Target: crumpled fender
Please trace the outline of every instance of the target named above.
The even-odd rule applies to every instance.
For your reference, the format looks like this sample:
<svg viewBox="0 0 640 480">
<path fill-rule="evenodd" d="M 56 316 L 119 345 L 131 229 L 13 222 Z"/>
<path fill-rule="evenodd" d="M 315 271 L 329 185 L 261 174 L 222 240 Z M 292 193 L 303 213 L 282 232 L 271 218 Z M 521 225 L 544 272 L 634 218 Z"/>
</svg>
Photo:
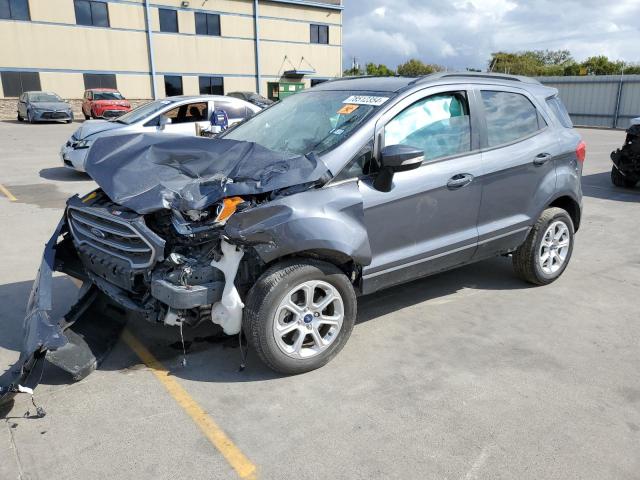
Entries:
<svg viewBox="0 0 640 480">
<path fill-rule="evenodd" d="M 225 227 L 225 233 L 231 242 L 252 245 L 260 257 L 267 263 L 286 255 L 312 250 L 320 250 L 336 252 L 347 256 L 360 266 L 365 266 L 371 263 L 371 250 L 364 222 L 363 201 L 356 180 L 299 193 L 292 196 L 283 197 L 259 206 L 234 214 L 228 221 Z"/>
</svg>

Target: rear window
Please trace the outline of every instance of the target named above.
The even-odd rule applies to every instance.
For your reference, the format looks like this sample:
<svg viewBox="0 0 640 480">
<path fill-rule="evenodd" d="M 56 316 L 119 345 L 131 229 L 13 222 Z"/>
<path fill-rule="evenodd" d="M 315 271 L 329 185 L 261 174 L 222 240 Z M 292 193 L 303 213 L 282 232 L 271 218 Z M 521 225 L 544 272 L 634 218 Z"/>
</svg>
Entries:
<svg viewBox="0 0 640 480">
<path fill-rule="evenodd" d="M 568 112 L 566 108 L 558 96 L 557 95 L 546 99 L 547 104 L 554 115 L 560 122 L 564 127 L 569 128 L 573 128 L 573 124 Z"/>
</svg>

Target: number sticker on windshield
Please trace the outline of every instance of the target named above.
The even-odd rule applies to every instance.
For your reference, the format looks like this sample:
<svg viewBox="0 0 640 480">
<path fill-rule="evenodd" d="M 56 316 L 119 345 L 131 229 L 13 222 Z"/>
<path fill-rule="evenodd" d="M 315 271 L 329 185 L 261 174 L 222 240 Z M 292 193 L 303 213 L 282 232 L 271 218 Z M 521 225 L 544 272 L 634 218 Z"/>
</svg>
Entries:
<svg viewBox="0 0 640 480">
<path fill-rule="evenodd" d="M 365 105 L 376 106 L 380 106 L 388 100 L 388 97 L 369 96 L 363 95 L 353 95 L 348 98 L 341 103 L 346 104 Z"/>
<path fill-rule="evenodd" d="M 346 115 L 350 114 L 356 110 L 357 108 L 358 110 L 359 105 L 350 104 L 346 104 L 336 112 L 339 114 L 343 114 Z"/>
</svg>

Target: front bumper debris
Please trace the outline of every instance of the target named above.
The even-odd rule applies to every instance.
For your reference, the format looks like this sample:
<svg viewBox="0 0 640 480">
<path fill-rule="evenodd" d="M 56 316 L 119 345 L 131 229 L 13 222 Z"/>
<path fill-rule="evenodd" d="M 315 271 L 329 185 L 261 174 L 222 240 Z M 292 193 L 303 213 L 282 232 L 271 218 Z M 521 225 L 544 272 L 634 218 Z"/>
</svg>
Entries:
<svg viewBox="0 0 640 480">
<path fill-rule="evenodd" d="M 17 363 L 0 381 L 0 405 L 11 401 L 16 394 L 34 388 L 40 380 L 42 363 L 45 359 L 69 372 L 75 380 L 80 380 L 93 371 L 108 352 L 119 336 L 126 322 L 126 317 L 123 312 L 109 310 L 104 299 L 96 288 L 86 281 L 83 285 L 77 301 L 63 317 L 55 320 L 51 318 L 53 275 L 53 270 L 60 270 L 65 262 L 64 255 L 57 251 L 59 237 L 66 232 L 66 222 L 62 218 L 45 247 L 41 264 L 33 284 L 23 325 L 23 341 L 20 356 Z"/>
</svg>

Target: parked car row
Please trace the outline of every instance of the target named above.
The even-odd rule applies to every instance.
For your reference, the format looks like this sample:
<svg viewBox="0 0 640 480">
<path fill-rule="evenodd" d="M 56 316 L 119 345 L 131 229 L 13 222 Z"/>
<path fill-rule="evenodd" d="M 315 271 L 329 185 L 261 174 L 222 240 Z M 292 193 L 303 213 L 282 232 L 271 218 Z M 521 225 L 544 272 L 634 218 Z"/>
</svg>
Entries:
<svg viewBox="0 0 640 480">
<path fill-rule="evenodd" d="M 177 96 L 149 102 L 114 119 L 109 120 L 103 119 L 85 121 L 72 135 L 61 149 L 60 154 L 64 166 L 83 172 L 85 168 L 85 161 L 90 148 L 97 138 L 127 133 L 148 133 L 159 132 L 188 135 L 196 135 L 196 125 L 201 129 L 211 128 L 213 114 L 218 111 L 224 111 L 230 126 L 238 123 L 260 111 L 260 107 L 240 99 L 225 96 L 203 95 L 201 96 Z"/>
</svg>

